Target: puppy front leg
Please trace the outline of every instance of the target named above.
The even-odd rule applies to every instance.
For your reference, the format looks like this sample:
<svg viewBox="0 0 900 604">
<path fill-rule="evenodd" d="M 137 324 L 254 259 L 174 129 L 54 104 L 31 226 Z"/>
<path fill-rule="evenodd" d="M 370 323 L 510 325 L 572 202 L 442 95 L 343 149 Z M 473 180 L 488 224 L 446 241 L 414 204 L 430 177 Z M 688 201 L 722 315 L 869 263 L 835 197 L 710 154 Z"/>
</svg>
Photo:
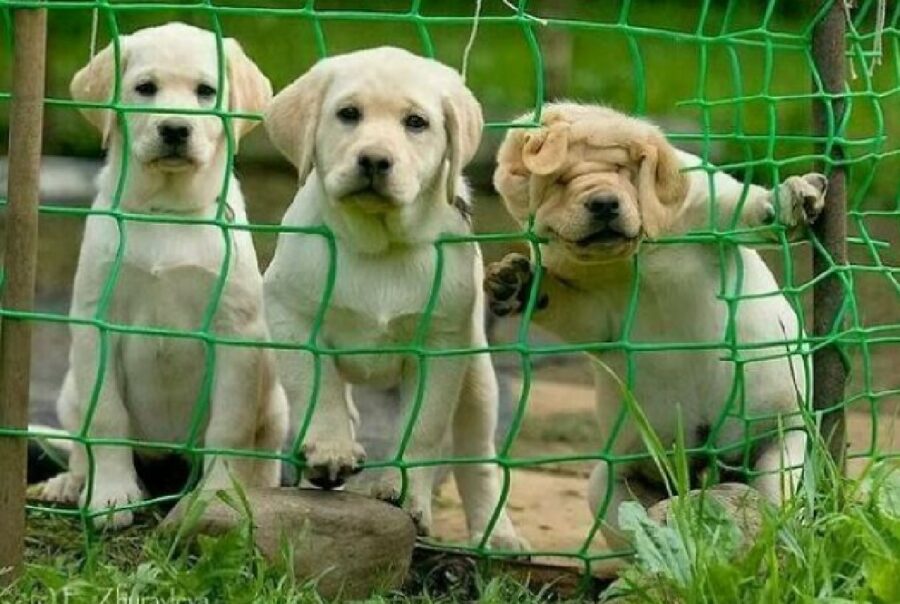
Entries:
<svg viewBox="0 0 900 604">
<path fill-rule="evenodd" d="M 320 355 L 317 360 L 312 353 L 298 350 L 277 350 L 276 355 L 279 375 L 287 395 L 290 408 L 289 431 L 292 445 L 307 416 L 308 404 L 316 391 L 315 386 L 318 372 L 318 390 L 310 423 L 299 449 L 306 461 L 305 478 L 314 485 L 327 489 L 342 485 L 351 475 L 359 471 L 360 466 L 365 460 L 365 451 L 355 438 L 355 429 L 358 419 L 347 385 L 340 376 L 332 356 Z M 310 333 L 295 320 L 280 323 L 270 322 L 273 338 L 280 341 L 307 342 Z"/>
<path fill-rule="evenodd" d="M 88 462 L 84 468 L 88 471 L 91 454 L 93 455 L 93 485 L 88 481 L 81 494 L 81 506 L 86 505 L 91 512 L 98 512 L 138 502 L 143 498 L 133 461 L 132 447 L 117 445 L 92 445 L 89 449 L 80 451 L 75 457 L 76 463 Z M 88 433 L 91 439 L 125 439 L 131 435 L 129 414 L 122 399 L 116 364 L 118 343 L 118 337 L 108 336 L 103 375 L 95 411 L 88 428 Z M 98 332 L 91 328 L 73 328 L 72 368 L 77 396 L 78 413 L 81 423 L 86 419 L 94 385 L 98 375 L 100 353 Z M 120 510 L 109 514 L 104 514 L 94 518 L 95 525 L 119 528 L 130 525 L 133 521 L 132 510 Z"/>
<path fill-rule="evenodd" d="M 488 354 L 481 354 L 472 358 L 465 377 L 458 407 L 453 420 L 453 444 L 455 457 L 466 458 L 496 459 L 494 436 L 496 428 L 499 393 L 495 372 Z M 479 544 L 500 501 L 501 492 L 498 467 L 491 463 L 476 464 L 467 463 L 455 465 L 454 471 L 457 487 L 465 510 L 470 540 L 474 544 Z M 529 549 L 528 544 L 518 536 L 504 504 L 499 514 L 488 540 L 490 547 L 503 550 L 524 551 Z M 476 347 L 486 345 L 486 338 L 476 343 Z"/>
<path fill-rule="evenodd" d="M 605 342 L 609 336 L 606 325 L 597 320 L 598 312 L 598 300 L 588 292 L 572 287 L 545 268 L 541 274 L 540 287 L 534 312 L 532 316 L 533 322 L 550 331 L 567 342 Z M 526 256 L 516 253 L 510 253 L 499 262 L 489 265 L 485 270 L 484 289 L 488 306 L 493 313 L 499 316 L 520 314 L 525 308 L 535 281 L 535 268 Z"/>
<path fill-rule="evenodd" d="M 711 178 L 704 173 L 693 173 L 692 184 L 683 213 L 682 231 L 708 228 L 712 211 L 710 204 L 715 203 L 717 229 L 724 230 L 732 228 L 751 229 L 778 223 L 786 227 L 790 238 L 795 238 L 803 228 L 815 221 L 824 206 L 827 179 L 822 174 L 814 173 L 789 177 L 777 189 L 769 190 L 757 185 L 747 185 L 720 171 Z"/>
<path fill-rule="evenodd" d="M 274 353 L 270 350 L 264 350 L 261 370 L 263 382 L 261 386 L 259 412 L 256 425 L 255 445 L 257 450 L 279 452 L 285 446 L 288 430 L 289 407 L 284 389 L 277 377 L 277 370 Z M 280 485 L 282 480 L 282 462 L 278 460 L 261 459 L 257 461 L 254 471 L 256 484 L 271 485 Z"/>
</svg>

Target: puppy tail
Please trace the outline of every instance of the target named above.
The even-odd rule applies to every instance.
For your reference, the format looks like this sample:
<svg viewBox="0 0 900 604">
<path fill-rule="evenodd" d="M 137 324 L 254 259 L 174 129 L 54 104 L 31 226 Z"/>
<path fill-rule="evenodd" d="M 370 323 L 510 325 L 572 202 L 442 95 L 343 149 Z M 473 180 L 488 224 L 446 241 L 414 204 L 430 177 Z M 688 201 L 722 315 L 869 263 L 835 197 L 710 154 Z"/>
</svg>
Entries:
<svg viewBox="0 0 900 604">
<path fill-rule="evenodd" d="M 34 484 L 49 479 L 67 468 L 68 459 L 73 446 L 69 433 L 60 429 L 37 424 L 29 424 L 28 431 L 37 434 L 29 438 L 28 443 L 27 472 L 27 484 Z"/>
</svg>

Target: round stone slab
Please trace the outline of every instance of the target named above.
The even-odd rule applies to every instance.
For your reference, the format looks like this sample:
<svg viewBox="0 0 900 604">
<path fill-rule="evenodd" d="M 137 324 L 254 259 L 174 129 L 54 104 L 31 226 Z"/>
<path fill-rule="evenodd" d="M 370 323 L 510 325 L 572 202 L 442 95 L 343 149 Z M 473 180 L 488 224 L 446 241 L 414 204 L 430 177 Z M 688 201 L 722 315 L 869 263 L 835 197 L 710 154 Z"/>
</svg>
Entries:
<svg viewBox="0 0 900 604">
<path fill-rule="evenodd" d="M 347 492 L 289 488 L 249 489 L 245 492 L 254 525 L 253 536 L 256 546 L 268 560 L 279 563 L 284 560 L 284 546 L 291 548 L 295 577 L 299 580 L 314 580 L 321 596 L 328 599 L 356 599 L 365 598 L 375 592 L 397 589 L 403 584 L 409 570 L 416 534 L 414 523 L 405 511 L 383 502 Z M 196 523 L 192 520 L 189 532 L 193 534 L 220 535 L 238 528 L 246 516 L 212 495 Z M 184 513 L 184 505 L 178 505 L 162 523 L 172 529 L 180 523 Z"/>
</svg>

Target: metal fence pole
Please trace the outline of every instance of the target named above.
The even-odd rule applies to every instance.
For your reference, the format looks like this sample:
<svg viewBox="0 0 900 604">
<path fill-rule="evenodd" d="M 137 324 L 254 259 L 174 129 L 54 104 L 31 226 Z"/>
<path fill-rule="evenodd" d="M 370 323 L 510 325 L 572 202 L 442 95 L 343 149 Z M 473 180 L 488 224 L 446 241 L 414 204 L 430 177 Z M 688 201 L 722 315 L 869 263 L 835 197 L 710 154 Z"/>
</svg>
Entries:
<svg viewBox="0 0 900 604">
<path fill-rule="evenodd" d="M 812 49 L 814 61 L 826 95 L 838 95 L 831 98 L 816 98 L 813 104 L 813 125 L 815 134 L 824 139 L 837 136 L 845 111 L 845 100 L 842 96 L 845 91 L 845 24 L 844 0 L 833 0 L 831 7 L 813 32 Z M 817 350 L 813 357 L 813 403 L 816 410 L 830 409 L 823 417 L 820 430 L 834 459 L 842 468 L 845 457 L 846 439 L 845 412 L 837 406 L 843 401 L 847 371 L 836 344 L 830 344 Z M 829 158 L 835 161 L 828 178 L 828 189 L 824 211 L 814 226 L 814 231 L 830 258 L 814 253 L 813 269 L 815 276 L 827 272 L 833 265 L 842 266 L 847 265 L 846 226 L 847 207 L 846 194 L 847 167 L 840 162 L 845 158 L 842 144 L 834 143 L 828 151 Z M 816 284 L 813 293 L 813 331 L 817 338 L 827 337 L 835 330 L 844 295 L 841 279 L 832 273 Z M 827 153 L 824 143 L 820 143 L 816 151 L 821 154 Z M 824 172 L 825 166 L 822 161 L 818 168 Z"/>
<path fill-rule="evenodd" d="M 17 9 L 14 13 L 14 48 L 9 150 L 8 202 L 6 216 L 5 281 L 2 307 L 8 310 L 31 310 L 33 305 L 36 264 L 40 158 L 41 154 L 46 42 L 46 11 L 42 9 Z M 24 552 L 26 467 L 26 440 L 19 437 L 0 437 L 0 572 L 0 584 L 12 582 L 21 570 Z M 24 429 L 27 425 L 31 352 L 30 323 L 3 317 L 0 344 L 0 427 Z"/>
</svg>

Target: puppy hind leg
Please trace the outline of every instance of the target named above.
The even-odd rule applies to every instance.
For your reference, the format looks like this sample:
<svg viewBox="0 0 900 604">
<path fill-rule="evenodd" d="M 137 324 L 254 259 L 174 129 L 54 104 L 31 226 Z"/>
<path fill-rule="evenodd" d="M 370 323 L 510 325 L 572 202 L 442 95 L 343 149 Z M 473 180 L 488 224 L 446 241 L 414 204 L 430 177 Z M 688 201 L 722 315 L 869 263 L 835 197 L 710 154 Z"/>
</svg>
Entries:
<svg viewBox="0 0 900 604">
<path fill-rule="evenodd" d="M 129 509 L 121 509 L 144 500 L 144 494 L 134 465 L 133 452 L 130 447 L 110 445 L 93 445 L 93 473 L 86 471 L 85 486 L 80 497 L 80 505 L 89 507 L 91 512 L 105 512 L 94 518 L 94 524 L 99 527 L 123 528 L 133 524 L 133 511 Z M 90 432 L 93 438 L 113 439 L 126 438 L 131 435 L 128 417 L 110 413 L 108 417 L 115 418 L 112 423 L 118 425 L 120 421 L 124 422 L 125 430 L 109 430 L 109 423 L 102 427 L 97 426 L 98 411 L 94 424 L 97 429 Z M 88 467 L 88 458 L 85 454 L 85 466 Z M 118 510 L 108 514 L 112 508 Z M 92 489 L 90 478 L 93 474 Z"/>
<path fill-rule="evenodd" d="M 804 429 L 797 427 L 787 428 L 782 437 L 774 439 L 763 446 L 754 467 L 758 475 L 750 483 L 774 505 L 782 505 L 792 498 L 799 486 L 807 453 L 808 436 Z"/>
<path fill-rule="evenodd" d="M 646 508 L 651 506 L 664 498 L 665 494 L 662 489 L 653 489 L 642 481 L 627 480 L 628 468 L 620 464 L 611 471 L 615 464 L 602 461 L 593 469 L 588 486 L 588 501 L 592 512 L 596 517 L 600 514 L 600 530 L 609 549 L 616 550 L 624 549 L 630 547 L 630 540 L 626 532 L 621 529 L 619 513 L 621 504 L 628 501 L 636 501 Z"/>
<path fill-rule="evenodd" d="M 88 415 L 97 379 L 102 376 L 88 432 L 89 438 L 97 440 L 120 440 L 132 437 L 131 419 L 123 398 L 118 361 L 120 336 L 108 336 L 107 352 L 101 372 L 99 365 L 101 345 L 100 334 L 92 328 L 74 327 L 72 333 L 71 369 L 75 388 L 75 405 L 67 406 L 72 415 L 67 419 L 60 417 L 71 431 L 79 431 Z M 80 496 L 80 505 L 87 507 L 94 513 L 98 513 L 92 520 L 97 527 L 121 528 L 132 524 L 133 512 L 131 506 L 143 500 L 143 492 L 140 486 L 134 464 L 132 447 L 118 444 L 96 444 L 91 444 L 92 463 L 85 457 L 86 484 Z"/>
<path fill-rule="evenodd" d="M 435 461 L 440 460 L 456 413 L 468 361 L 459 357 L 442 357 L 427 360 L 427 378 L 418 413 L 413 424 L 410 438 L 404 451 L 403 460 L 411 465 L 406 474 L 408 483 L 402 505 L 415 521 L 419 534 L 429 535 L 432 517 L 431 508 L 436 471 Z M 408 417 L 419 395 L 419 382 L 423 377 L 419 363 L 411 361 L 404 365 L 401 392 L 404 417 Z M 402 475 L 400 471 L 392 469 L 383 474 L 377 482 L 370 487 L 370 495 L 386 501 L 398 502 L 402 491 Z"/>
<path fill-rule="evenodd" d="M 366 457 L 365 451 L 355 438 L 356 412 L 348 387 L 338 372 L 335 359 L 330 356 L 316 357 L 312 352 L 295 350 L 276 350 L 275 355 L 278 373 L 289 403 L 288 436 L 287 448 L 292 448 L 309 412 L 309 406 L 313 405 L 311 420 L 297 452 L 304 458 L 303 482 L 328 489 L 342 485 L 359 470 Z M 309 342 L 310 331 L 301 318 L 292 314 L 275 300 L 267 308 L 272 337 L 280 341 Z M 315 391 L 317 395 L 316 400 L 310 400 Z M 318 390 L 314 387 L 318 381 Z"/>
<path fill-rule="evenodd" d="M 55 502 L 67 504 L 73 504 L 77 503 L 87 475 L 88 463 L 85 448 L 79 442 L 73 442 L 68 460 L 68 470 L 60 473 L 46 481 L 37 485 L 30 491 L 29 495 L 41 501 Z M 57 402 L 57 412 L 62 428 L 67 432 L 71 434 L 78 432 L 82 420 L 78 405 L 77 393 L 74 376 L 71 370 L 66 375 Z"/>
<path fill-rule="evenodd" d="M 496 378 L 489 355 L 483 354 L 473 358 L 465 377 L 458 407 L 453 420 L 453 439 L 455 455 L 462 458 L 495 459 L 496 455 L 494 436 L 497 421 L 498 389 Z M 457 486 L 464 506 L 471 542 L 480 542 L 497 507 L 501 505 L 501 486 L 498 468 L 489 463 L 479 464 L 459 464 L 453 468 Z M 529 545 L 518 536 L 504 504 L 501 508 L 487 543 L 493 548 L 517 551 L 528 551 Z"/>
<path fill-rule="evenodd" d="M 260 413 L 261 417 L 256 433 L 255 450 L 274 454 L 279 453 L 285 442 L 288 424 L 287 399 L 283 389 L 279 383 L 271 384 L 270 392 L 262 394 L 263 406 Z M 252 486 L 265 487 L 272 487 L 279 486 L 281 482 L 281 471 L 282 465 L 280 459 L 258 459 L 251 482 Z"/>
</svg>

